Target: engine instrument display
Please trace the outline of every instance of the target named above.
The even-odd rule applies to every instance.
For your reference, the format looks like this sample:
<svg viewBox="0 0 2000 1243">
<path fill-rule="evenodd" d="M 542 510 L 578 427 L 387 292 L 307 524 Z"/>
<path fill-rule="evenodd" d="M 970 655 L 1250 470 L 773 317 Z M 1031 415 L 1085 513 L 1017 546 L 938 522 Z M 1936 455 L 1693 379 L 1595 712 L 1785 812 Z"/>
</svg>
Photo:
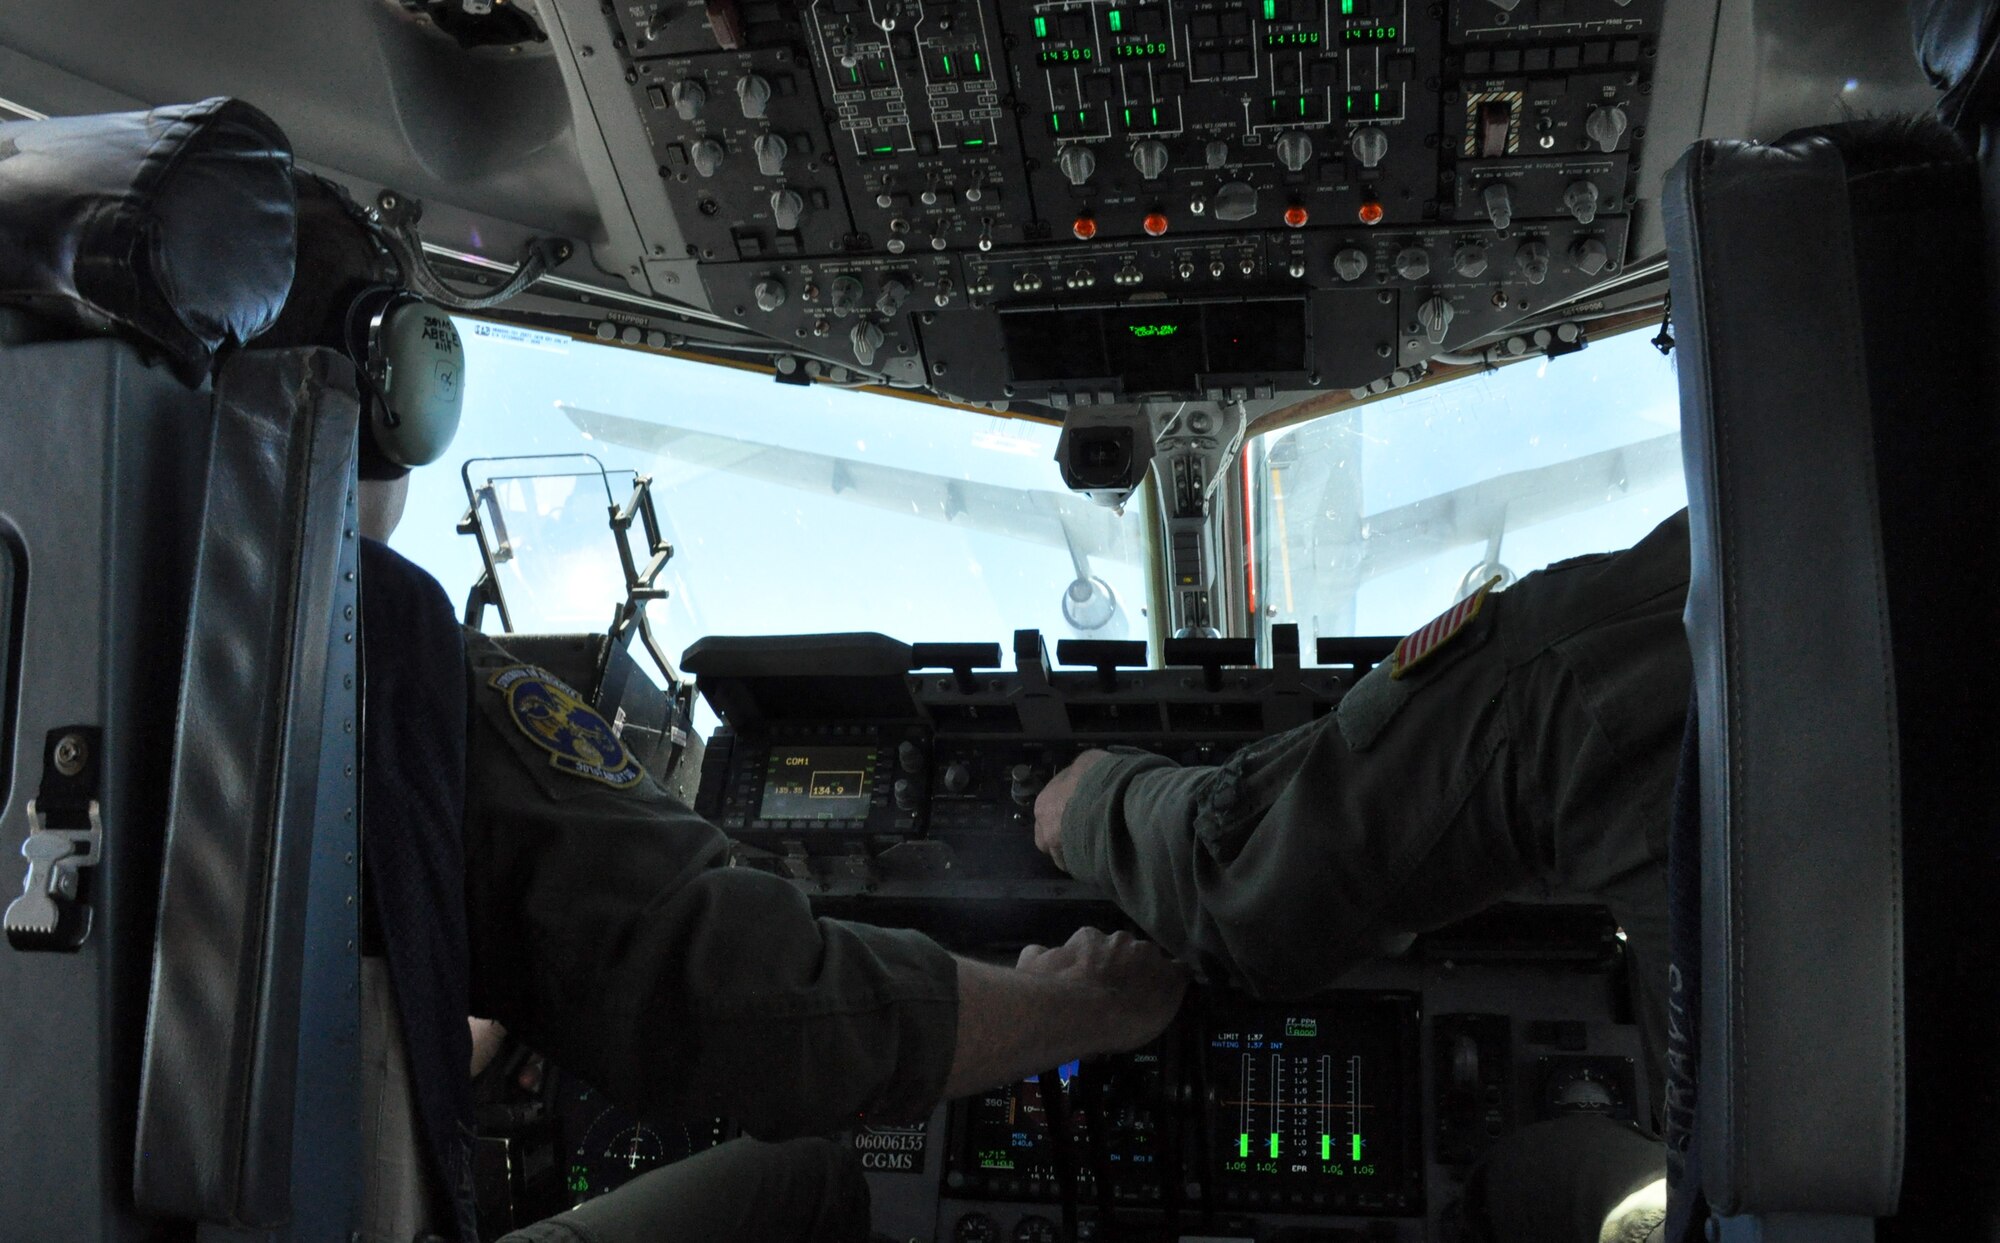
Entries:
<svg viewBox="0 0 2000 1243">
<path fill-rule="evenodd" d="M 1209 1099 L 1209 1160 L 1225 1204 L 1287 1205 L 1356 1212 L 1400 1213 L 1421 1208 L 1418 1081 L 1418 1011 L 1410 994 L 1351 994 L 1297 1007 L 1237 1011 L 1208 1023 L 1203 1036 Z"/>
<path fill-rule="evenodd" d="M 855 821 L 867 817 L 879 755 L 874 747 L 834 747 L 775 748 L 769 755 L 759 814 L 764 820 L 809 821 Z"/>
</svg>

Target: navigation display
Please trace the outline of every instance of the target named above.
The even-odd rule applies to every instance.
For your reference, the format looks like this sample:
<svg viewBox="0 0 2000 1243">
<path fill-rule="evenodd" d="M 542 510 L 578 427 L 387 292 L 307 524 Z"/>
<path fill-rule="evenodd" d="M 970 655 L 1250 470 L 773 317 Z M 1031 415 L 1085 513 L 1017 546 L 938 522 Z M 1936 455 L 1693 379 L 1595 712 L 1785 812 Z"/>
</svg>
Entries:
<svg viewBox="0 0 2000 1243">
<path fill-rule="evenodd" d="M 1209 1159 L 1227 1201 L 1394 1213 L 1421 1205 L 1417 1084 L 1418 1031 L 1415 999 L 1407 994 L 1353 994 L 1313 1004 L 1232 1012 L 1209 1020 L 1204 1035 L 1209 1101 Z"/>
<path fill-rule="evenodd" d="M 769 755 L 759 816 L 767 820 L 855 820 L 867 817 L 878 753 L 873 747 L 805 747 L 801 748 L 774 748 Z"/>
</svg>

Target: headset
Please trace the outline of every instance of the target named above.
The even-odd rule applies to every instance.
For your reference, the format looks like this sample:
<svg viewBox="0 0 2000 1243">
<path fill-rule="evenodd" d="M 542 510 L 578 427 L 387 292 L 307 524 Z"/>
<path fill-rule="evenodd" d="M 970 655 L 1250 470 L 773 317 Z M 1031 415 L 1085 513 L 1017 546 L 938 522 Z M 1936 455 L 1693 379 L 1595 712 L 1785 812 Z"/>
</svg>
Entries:
<svg viewBox="0 0 2000 1243">
<path fill-rule="evenodd" d="M 345 351 L 358 368 L 367 401 L 362 453 L 364 478 L 394 477 L 409 469 L 436 461 L 446 452 L 456 432 L 462 412 L 465 356 L 462 340 L 447 311 L 405 288 L 375 284 L 361 291 L 350 304 L 345 317 Z"/>
</svg>

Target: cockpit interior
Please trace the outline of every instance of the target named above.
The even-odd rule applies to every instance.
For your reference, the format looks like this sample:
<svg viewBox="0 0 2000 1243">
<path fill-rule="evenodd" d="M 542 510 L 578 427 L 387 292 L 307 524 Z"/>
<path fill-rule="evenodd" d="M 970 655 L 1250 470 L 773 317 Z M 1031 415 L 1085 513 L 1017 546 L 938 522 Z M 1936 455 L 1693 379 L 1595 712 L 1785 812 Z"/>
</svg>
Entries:
<svg viewBox="0 0 2000 1243">
<path fill-rule="evenodd" d="M 390 547 L 437 580 L 457 619 L 557 677 L 653 778 L 727 837 L 727 864 L 776 876 L 825 918 L 921 931 L 957 954 L 997 961 L 1129 918 L 1035 847 L 1036 799 L 1081 751 L 1129 747 L 1197 766 L 1325 718 L 1408 637 L 1549 565 L 1626 548 L 1686 508 L 1693 703 L 1664 854 L 1670 924 L 1653 941 L 1591 897 L 1544 887 L 1389 941 L 1330 990 L 1279 999 L 1203 982 L 1159 1039 L 833 1136 L 863 1169 L 877 1243 L 1481 1243 L 1473 1172 L 1511 1135 L 1580 1114 L 1627 1124 L 1663 1152 L 1661 1243 L 2000 1239 L 2000 827 L 1993 822 L 1999 627 L 2000 4 L 1975 0 L 338 0 L 11 1 L 0 6 L 0 1146 L 0 1242 L 489 1243 L 749 1133 L 728 1113 L 645 1111 L 509 1035 L 477 1075 L 463 1223 L 424 1216 L 416 1076 L 382 1012 L 356 773 L 370 733 L 358 639 L 367 437 L 414 447 Z M 364 216 L 393 278 L 359 323 L 358 355 L 258 345 L 316 271 L 305 179 Z M 453 410 L 442 431 L 403 423 L 400 402 Z M 1665 977 L 1663 1011 L 1634 978 Z"/>
</svg>

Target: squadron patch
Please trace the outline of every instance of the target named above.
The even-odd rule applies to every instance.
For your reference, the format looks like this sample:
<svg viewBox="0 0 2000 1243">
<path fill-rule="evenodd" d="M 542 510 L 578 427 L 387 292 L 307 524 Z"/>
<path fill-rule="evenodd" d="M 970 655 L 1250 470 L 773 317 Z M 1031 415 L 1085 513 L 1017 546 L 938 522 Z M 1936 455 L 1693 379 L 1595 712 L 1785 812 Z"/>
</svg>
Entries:
<svg viewBox="0 0 2000 1243">
<path fill-rule="evenodd" d="M 629 752 L 609 723 L 568 686 L 545 670 L 533 666 L 517 665 L 498 670 L 488 683 L 503 694 L 512 720 L 523 735 L 550 755 L 553 768 L 618 789 L 630 788 L 644 776 L 644 770 Z"/>
<path fill-rule="evenodd" d="M 1494 575 L 1472 594 L 1451 607 L 1427 624 L 1403 638 L 1392 652 L 1390 659 L 1392 679 L 1400 679 L 1411 669 L 1436 652 L 1478 616 L 1489 593 L 1501 580 L 1499 575 Z"/>
</svg>

